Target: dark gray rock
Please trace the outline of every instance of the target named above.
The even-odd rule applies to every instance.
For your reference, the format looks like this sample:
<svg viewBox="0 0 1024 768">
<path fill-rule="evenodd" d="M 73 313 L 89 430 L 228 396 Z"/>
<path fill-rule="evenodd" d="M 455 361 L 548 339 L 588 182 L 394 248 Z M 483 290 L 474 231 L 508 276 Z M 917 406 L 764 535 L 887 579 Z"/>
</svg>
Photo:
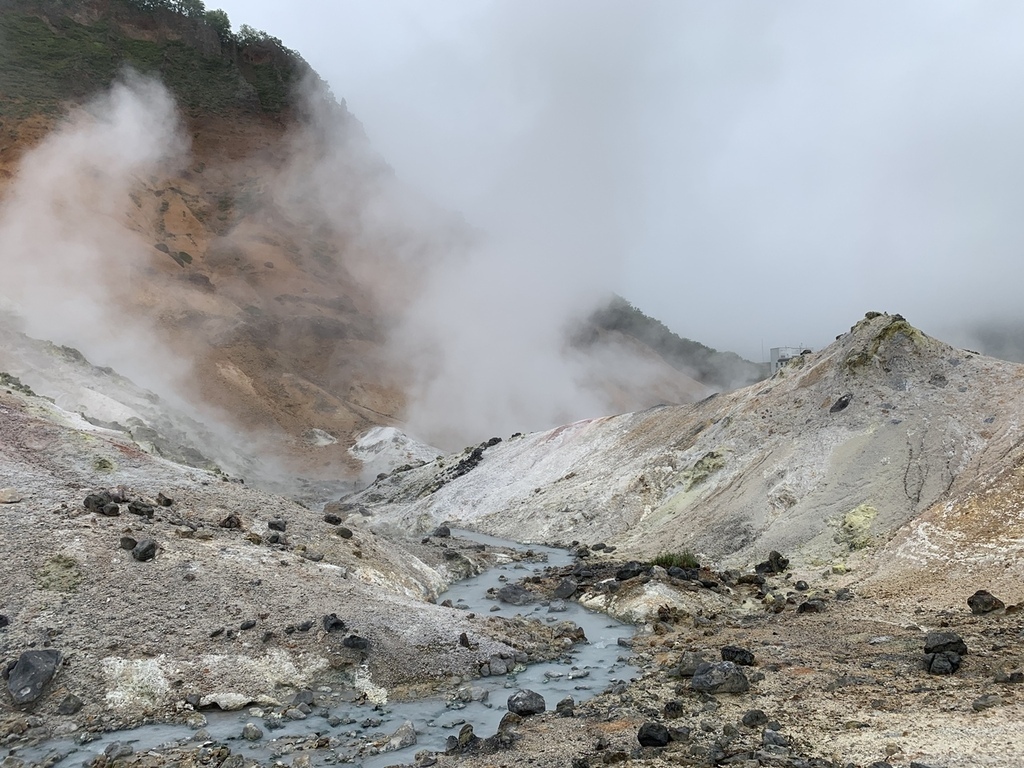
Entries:
<svg viewBox="0 0 1024 768">
<path fill-rule="evenodd" d="M 60 703 L 56 710 L 58 714 L 67 716 L 75 714 L 82 709 L 83 703 L 81 699 L 73 694 L 68 694 Z"/>
<path fill-rule="evenodd" d="M 313 691 L 308 689 L 298 690 L 292 698 L 292 704 L 296 706 L 303 705 L 313 705 L 315 697 Z"/>
<path fill-rule="evenodd" d="M 137 546 L 138 542 L 136 539 L 130 536 L 122 536 L 120 539 L 120 547 L 125 550 L 130 551 L 134 549 Z"/>
<path fill-rule="evenodd" d="M 248 741 L 258 741 L 263 738 L 264 733 L 257 725 L 249 721 L 243 728 L 241 734 L 242 738 Z"/>
<path fill-rule="evenodd" d="M 132 550 L 132 556 L 136 561 L 143 562 L 151 560 L 155 557 L 158 546 L 155 540 L 150 539 L 146 539 L 137 543 Z"/>
<path fill-rule="evenodd" d="M 621 581 L 625 581 L 639 576 L 647 570 L 641 563 L 634 561 L 630 561 L 617 570 L 615 576 L 616 580 Z"/>
<path fill-rule="evenodd" d="M 971 610 L 972 614 L 981 615 L 1004 609 L 1006 605 L 999 599 L 986 590 L 979 590 L 966 600 Z"/>
<path fill-rule="evenodd" d="M 505 586 L 498 590 L 497 596 L 500 601 L 508 604 L 521 606 L 533 603 L 537 599 L 536 595 L 522 586 L 517 584 L 511 584 Z"/>
<path fill-rule="evenodd" d="M 323 517 L 323 521 L 331 525 L 340 525 L 343 521 L 341 517 L 335 514 L 331 513 L 326 513 Z"/>
<path fill-rule="evenodd" d="M 343 631 L 346 627 L 345 622 L 337 617 L 336 613 L 332 613 L 322 617 L 323 629 L 327 632 Z"/>
<path fill-rule="evenodd" d="M 925 641 L 924 650 L 926 654 L 949 652 L 953 652 L 962 656 L 967 654 L 968 650 L 964 640 L 958 634 L 947 631 L 935 631 L 927 633 Z"/>
<path fill-rule="evenodd" d="M 118 504 L 111 502 L 104 505 L 98 512 L 104 516 L 113 517 L 120 516 L 120 508 Z"/>
<path fill-rule="evenodd" d="M 10 623 L 9 617 L 0 613 L 0 629 L 7 627 Z"/>
<path fill-rule="evenodd" d="M 102 492 L 97 494 L 90 494 L 84 498 L 83 505 L 86 510 L 93 513 L 103 514 L 102 509 L 113 501 L 110 494 L 106 492 Z"/>
<path fill-rule="evenodd" d="M 254 628 L 257 624 L 256 620 L 249 619 L 242 622 L 239 627 L 240 630 L 248 630 Z"/>
<path fill-rule="evenodd" d="M 336 532 L 338 536 L 344 539 L 351 539 L 353 536 L 353 532 L 350 528 L 343 526 L 339 526 Z"/>
<path fill-rule="evenodd" d="M 578 582 L 572 578 L 565 578 L 557 585 L 553 593 L 553 597 L 557 599 L 568 599 L 575 593 L 578 588 Z"/>
<path fill-rule="evenodd" d="M 752 666 L 756 663 L 752 652 L 741 647 L 731 645 L 722 647 L 721 652 L 721 657 L 723 661 L 730 661 L 738 665 L 745 666 Z"/>
<path fill-rule="evenodd" d="M 44 690 L 56 673 L 62 658 L 61 652 L 54 649 L 24 651 L 9 672 L 8 688 L 15 705 L 19 706 L 30 704 L 40 698 Z"/>
<path fill-rule="evenodd" d="M 352 634 L 343 639 L 343 645 L 348 648 L 360 650 L 366 650 L 369 648 L 370 644 L 369 640 L 354 634 Z"/>
<path fill-rule="evenodd" d="M 673 699 L 666 702 L 663 708 L 663 713 L 664 717 L 671 719 L 679 718 L 685 714 L 685 703 L 677 699 Z"/>
<path fill-rule="evenodd" d="M 694 690 L 703 691 L 707 693 L 742 693 L 748 691 L 750 687 L 749 682 L 742 670 L 734 662 L 724 661 L 720 662 L 703 664 L 696 669 L 691 681 L 691 686 Z"/>
<path fill-rule="evenodd" d="M 743 716 L 741 721 L 744 726 L 755 728 L 762 727 L 768 723 L 768 718 L 765 712 L 759 709 L 753 709 L 747 711 Z"/>
<path fill-rule="evenodd" d="M 150 519 L 154 516 L 155 510 L 154 506 L 138 500 L 134 500 L 128 503 L 128 512 L 140 516 Z"/>
<path fill-rule="evenodd" d="M 781 574 L 788 568 L 789 560 L 783 556 L 777 551 L 771 551 L 767 560 L 755 566 L 755 571 L 760 574 Z"/>
<path fill-rule="evenodd" d="M 929 673 L 937 675 L 947 675 L 954 674 L 959 668 L 961 664 L 961 657 L 957 652 L 948 651 L 946 652 L 932 653 L 924 655 L 923 663 L 925 668 Z"/>
<path fill-rule="evenodd" d="M 827 607 L 825 601 L 817 598 L 812 598 L 800 604 L 797 608 L 797 613 L 821 613 L 825 612 Z"/>
<path fill-rule="evenodd" d="M 287 523 L 284 519 L 276 518 L 268 521 L 268 527 L 270 530 L 277 531 L 282 533 L 286 532 Z"/>
<path fill-rule="evenodd" d="M 449 538 L 451 534 L 450 528 L 446 525 L 442 524 L 435 528 L 431 535 L 438 538 Z"/>
<path fill-rule="evenodd" d="M 218 522 L 218 526 L 227 529 L 238 529 L 242 528 L 242 520 L 236 513 L 231 513 Z"/>
<path fill-rule="evenodd" d="M 637 738 L 640 745 L 647 747 L 665 747 L 670 743 L 671 737 L 667 727 L 659 723 L 649 721 L 642 724 L 638 732 Z"/>
<path fill-rule="evenodd" d="M 572 696 L 567 696 L 556 704 L 555 711 L 560 717 L 573 717 L 575 714 L 575 702 Z"/>
<path fill-rule="evenodd" d="M 530 690 L 524 689 L 519 689 L 508 698 L 507 705 L 508 711 L 523 717 L 535 714 L 543 713 L 546 708 L 546 703 L 544 699 L 540 694 Z"/>
</svg>

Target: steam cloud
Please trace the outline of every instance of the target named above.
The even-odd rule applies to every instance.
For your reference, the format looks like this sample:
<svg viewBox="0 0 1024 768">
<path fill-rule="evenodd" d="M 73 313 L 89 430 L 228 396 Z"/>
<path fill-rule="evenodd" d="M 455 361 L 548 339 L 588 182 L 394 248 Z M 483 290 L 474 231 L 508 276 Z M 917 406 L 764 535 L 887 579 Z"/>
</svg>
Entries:
<svg viewBox="0 0 1024 768">
<path fill-rule="evenodd" d="M 620 152 L 607 152 L 608 163 L 592 163 L 593 156 L 622 138 L 613 124 L 596 133 L 587 130 L 619 95 L 612 90 L 597 97 L 568 79 L 539 94 L 534 115 L 524 127 L 504 173 L 470 213 L 474 226 L 404 186 L 375 152 L 355 119 L 310 83 L 302 122 L 290 136 L 286 161 L 265 167 L 267 192 L 254 216 L 271 215 L 331 238 L 340 263 L 375 309 L 390 318 L 388 350 L 373 363 L 407 385 L 407 431 L 448 449 L 489 436 L 536 429 L 637 406 L 648 383 L 659 382 L 658 400 L 685 399 L 700 393 L 677 387 L 686 378 L 640 355 L 622 340 L 604 339 L 584 353 L 569 341 L 579 322 L 610 295 L 619 252 L 616 211 L 623 191 Z M 133 274 L 153 257 L 144 221 L 133 221 L 125 203 L 153 178 L 167 179 L 183 168 L 189 153 L 172 98 L 160 84 L 129 72 L 107 93 L 71 115 L 24 159 L 0 209 L 0 247 L 6 269 L 0 295 L 21 319 L 28 334 L 79 348 L 94 363 L 110 366 L 179 405 L 186 399 L 175 394 L 190 363 L 167 352 L 153 322 L 127 313 Z M 558 166 L 562 185 L 534 189 L 538 167 Z M 245 247 L 245 237 L 230 232 L 217 246 Z M 217 295 L 231 296 L 231 285 L 220 285 Z M 238 295 L 252 296 L 251 289 L 239 284 Z M 588 139 L 566 143 L 572 133 Z"/>
<path fill-rule="evenodd" d="M 141 384 L 159 389 L 164 378 L 180 374 L 186 366 L 155 344 L 155 335 L 146 318 L 126 317 L 123 301 L 132 287 L 132 274 L 150 248 L 126 221 L 124 206 L 130 192 L 151 174 L 169 172 L 182 161 L 187 150 L 173 101 L 161 84 L 129 72 L 106 93 L 72 114 L 24 158 L 0 209 L 0 253 L 4 256 L 0 295 L 29 335 L 76 347 L 96 364 L 112 366 Z"/>
</svg>

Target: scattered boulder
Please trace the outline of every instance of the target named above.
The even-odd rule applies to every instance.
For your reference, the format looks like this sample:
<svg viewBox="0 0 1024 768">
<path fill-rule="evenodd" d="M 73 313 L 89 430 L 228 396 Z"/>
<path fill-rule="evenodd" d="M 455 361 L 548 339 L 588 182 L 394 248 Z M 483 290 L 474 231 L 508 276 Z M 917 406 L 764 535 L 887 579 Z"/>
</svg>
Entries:
<svg viewBox="0 0 1024 768">
<path fill-rule="evenodd" d="M 743 725 L 752 728 L 757 728 L 765 726 L 769 721 L 765 711 L 758 709 L 751 709 L 744 714 L 741 721 Z"/>
<path fill-rule="evenodd" d="M 327 632 L 343 631 L 346 627 L 345 622 L 337 617 L 336 613 L 332 613 L 322 617 L 323 629 Z"/>
<path fill-rule="evenodd" d="M 575 702 L 572 696 L 567 696 L 556 704 L 555 711 L 560 717 L 573 717 L 575 714 Z"/>
<path fill-rule="evenodd" d="M 255 627 L 257 623 L 256 620 L 250 619 L 244 621 L 240 624 L 239 629 L 243 631 L 251 629 Z"/>
<path fill-rule="evenodd" d="M 695 690 L 710 693 L 743 693 L 749 690 L 750 684 L 741 668 L 731 661 L 723 661 L 714 663 L 704 663 L 696 669 L 691 680 L 691 687 Z"/>
<path fill-rule="evenodd" d="M 827 607 L 824 600 L 817 598 L 812 598 L 800 604 L 797 608 L 797 613 L 821 613 L 825 612 Z"/>
<path fill-rule="evenodd" d="M 947 675 L 954 674 L 960 667 L 963 655 L 967 653 L 967 645 L 960 636 L 952 632 L 944 631 L 928 632 L 925 643 L 923 662 L 924 667 L 929 673 L 937 675 Z"/>
<path fill-rule="evenodd" d="M 340 525 L 343 521 L 341 517 L 335 514 L 328 512 L 323 517 L 323 521 L 331 525 Z"/>
<path fill-rule="evenodd" d="M 567 605 L 565 601 L 561 599 L 557 599 L 550 601 L 548 607 L 548 612 L 565 612 L 567 609 Z"/>
<path fill-rule="evenodd" d="M 154 506 L 138 500 L 129 501 L 127 509 L 129 513 L 145 517 L 150 520 L 154 515 L 155 511 Z"/>
<path fill-rule="evenodd" d="M 417 740 L 417 735 L 412 721 L 406 720 L 402 724 L 391 736 L 381 751 L 393 751 L 405 748 L 416 744 Z"/>
<path fill-rule="evenodd" d="M 973 615 L 981 615 L 1004 609 L 1006 605 L 999 599 L 986 590 L 979 590 L 966 600 L 970 608 Z"/>
<path fill-rule="evenodd" d="M 284 519 L 276 518 L 268 521 L 268 527 L 270 530 L 277 531 L 283 533 L 286 531 L 287 523 Z"/>
<path fill-rule="evenodd" d="M 156 496 L 156 501 L 159 506 L 166 507 L 171 507 L 174 503 L 174 499 L 165 495 L 164 493 L 160 492 Z"/>
<path fill-rule="evenodd" d="M 630 561 L 617 570 L 615 575 L 616 581 L 625 581 L 640 576 L 646 570 L 643 564 L 636 561 Z"/>
<path fill-rule="evenodd" d="M 32 703 L 39 699 L 47 685 L 55 675 L 62 658 L 61 652 L 54 649 L 24 651 L 10 670 L 8 681 L 8 689 L 15 705 L 20 706 Z"/>
<path fill-rule="evenodd" d="M 10 623 L 10 620 L 8 616 L 0 614 L 0 629 L 7 627 Z"/>
<path fill-rule="evenodd" d="M 975 699 L 972 703 L 972 707 L 974 710 L 979 712 L 990 708 L 1002 705 L 1003 701 L 999 695 L 995 694 L 988 694 Z"/>
<path fill-rule="evenodd" d="M 509 711 L 520 716 L 525 717 L 530 715 L 543 713 L 546 708 L 546 703 L 543 697 L 539 693 L 526 689 L 519 689 L 508 698 L 507 707 Z"/>
<path fill-rule="evenodd" d="M 144 539 L 136 544 L 131 552 L 132 556 L 136 561 L 143 562 L 151 560 L 155 557 L 158 546 L 155 540 L 151 539 Z"/>
<path fill-rule="evenodd" d="M 849 406 L 853 396 L 852 394 L 844 394 L 830 407 L 829 412 L 833 414 L 843 411 Z"/>
<path fill-rule="evenodd" d="M 56 710 L 57 714 L 68 716 L 73 715 L 80 711 L 84 703 L 79 697 L 73 694 L 68 694 L 58 705 Z"/>
<path fill-rule="evenodd" d="M 663 715 L 667 718 L 673 719 L 678 718 L 684 715 L 686 710 L 684 702 L 677 699 L 673 699 L 666 702 L 663 708 Z"/>
<path fill-rule="evenodd" d="M 671 739 L 669 731 L 667 727 L 659 723 L 649 721 L 642 724 L 638 732 L 637 738 L 641 746 L 652 747 L 665 747 L 670 743 Z"/>
<path fill-rule="evenodd" d="M 701 653 L 687 651 L 681 655 L 676 673 L 679 677 L 692 678 L 698 669 L 708 663 Z"/>
<path fill-rule="evenodd" d="M 219 527 L 227 529 L 240 529 L 242 526 L 242 520 L 236 513 L 231 513 L 218 522 Z"/>
<path fill-rule="evenodd" d="M 500 601 L 508 604 L 520 606 L 530 604 L 536 601 L 537 597 L 533 592 L 518 584 L 511 584 L 503 587 L 497 592 L 497 596 Z"/>
<path fill-rule="evenodd" d="M 564 600 L 570 598 L 578 589 L 578 582 L 572 578 L 564 578 L 555 588 L 553 595 L 554 598 Z"/>
<path fill-rule="evenodd" d="M 346 637 L 342 642 L 345 647 L 358 650 L 368 650 L 370 643 L 368 639 L 353 634 Z"/>
<path fill-rule="evenodd" d="M 243 728 L 241 734 L 242 738 L 248 741 L 258 741 L 263 738 L 263 731 L 258 726 L 251 722 L 248 722 Z"/>
<path fill-rule="evenodd" d="M 955 633 L 947 631 L 934 631 L 928 633 L 925 640 L 924 650 L 926 654 L 931 653 L 954 652 L 962 655 L 966 655 L 968 651 L 966 644 L 962 638 Z"/>
<path fill-rule="evenodd" d="M 947 675 L 954 674 L 959 668 L 961 664 L 961 656 L 954 652 L 945 652 L 941 653 L 926 654 L 924 657 L 924 667 L 929 673 L 937 675 Z"/>
<path fill-rule="evenodd" d="M 679 566 L 670 566 L 667 570 L 667 574 L 671 577 L 681 580 L 692 581 L 700 581 L 700 571 L 696 568 L 683 568 Z"/>
<path fill-rule="evenodd" d="M 339 526 L 336 531 L 337 535 L 344 539 L 351 539 L 353 536 L 353 531 L 349 528 L 345 526 Z"/>
<path fill-rule="evenodd" d="M 121 548 L 128 551 L 134 550 L 138 543 L 136 539 L 130 536 L 122 536 L 119 543 Z"/>
<path fill-rule="evenodd" d="M 431 536 L 439 538 L 448 538 L 451 536 L 451 532 L 449 526 L 442 524 L 435 528 L 431 535 Z"/>
<path fill-rule="evenodd" d="M 755 571 L 759 574 L 773 575 L 783 573 L 788 567 L 789 563 L 789 559 L 784 557 L 777 551 L 770 552 L 767 560 L 755 566 Z"/>
<path fill-rule="evenodd" d="M 752 666 L 756 663 L 753 653 L 746 649 L 736 646 L 722 646 L 721 653 L 722 661 L 729 661 L 742 666 Z"/>
</svg>

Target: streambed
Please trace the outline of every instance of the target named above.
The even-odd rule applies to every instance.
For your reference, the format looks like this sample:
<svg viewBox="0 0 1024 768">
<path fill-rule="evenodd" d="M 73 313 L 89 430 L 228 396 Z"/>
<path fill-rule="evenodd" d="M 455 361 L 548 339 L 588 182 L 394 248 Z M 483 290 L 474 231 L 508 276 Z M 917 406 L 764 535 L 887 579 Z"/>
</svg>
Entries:
<svg viewBox="0 0 1024 768">
<path fill-rule="evenodd" d="M 565 601 L 563 610 L 552 611 L 550 605 L 513 606 L 496 601 L 488 592 L 546 569 L 570 564 L 573 558 L 567 550 L 535 545 L 529 546 L 468 531 L 452 531 L 453 535 L 488 546 L 532 551 L 534 558 L 495 566 L 478 575 L 453 584 L 441 597 L 458 608 L 484 615 L 525 616 L 552 623 L 570 620 L 583 629 L 589 642 L 575 644 L 556 660 L 525 665 L 517 664 L 508 673 L 474 679 L 449 695 L 377 705 L 352 701 L 353 691 L 318 689 L 305 719 L 282 718 L 272 709 L 253 707 L 236 712 L 202 711 L 207 723 L 198 731 L 179 724 L 156 724 L 104 734 L 84 745 L 68 738 L 11 753 L 27 765 L 82 766 L 106 751 L 162 751 L 173 748 L 197 748 L 217 742 L 224 744 L 235 754 L 267 764 L 290 765 L 299 754 L 308 759 L 307 766 L 347 764 L 372 768 L 411 763 L 419 750 L 444 751 L 446 741 L 468 723 L 479 737 L 493 735 L 506 711 L 507 697 L 517 689 L 527 688 L 542 694 L 550 711 L 559 700 L 571 695 L 577 704 L 636 675 L 618 641 L 633 635 L 633 628 L 602 614 L 588 611 L 575 602 Z M 416 743 L 405 748 L 373 754 L 372 742 L 384 742 L 408 720 L 416 730 Z M 242 730 L 250 722 L 262 731 L 262 737 L 251 741 L 242 738 Z"/>
</svg>

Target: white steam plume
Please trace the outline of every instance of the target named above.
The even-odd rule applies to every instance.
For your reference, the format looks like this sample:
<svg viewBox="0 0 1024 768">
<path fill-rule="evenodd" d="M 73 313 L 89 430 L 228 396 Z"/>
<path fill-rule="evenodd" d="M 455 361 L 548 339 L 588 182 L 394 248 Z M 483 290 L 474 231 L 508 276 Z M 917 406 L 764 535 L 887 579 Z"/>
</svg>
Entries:
<svg viewBox="0 0 1024 768">
<path fill-rule="evenodd" d="M 131 289 L 131 275 L 152 247 L 131 231 L 124 215 L 130 194 L 149 174 L 165 173 L 182 160 L 187 148 L 172 98 L 160 84 L 128 71 L 108 92 L 72 114 L 24 157 L 0 207 L 0 257 L 3 265 L 0 298 L 20 317 L 28 334 L 79 348 L 93 363 L 112 366 L 147 387 L 168 375 L 169 355 L 154 347 L 154 336 L 147 322 L 134 315 L 122 301 Z"/>
</svg>

